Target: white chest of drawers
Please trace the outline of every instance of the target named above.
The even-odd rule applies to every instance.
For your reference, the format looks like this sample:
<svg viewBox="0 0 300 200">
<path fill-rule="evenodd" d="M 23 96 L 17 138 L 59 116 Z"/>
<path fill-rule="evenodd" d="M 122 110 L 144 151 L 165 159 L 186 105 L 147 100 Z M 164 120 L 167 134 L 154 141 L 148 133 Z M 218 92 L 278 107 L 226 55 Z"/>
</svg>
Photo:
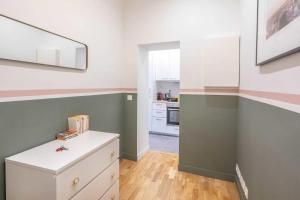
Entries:
<svg viewBox="0 0 300 200">
<path fill-rule="evenodd" d="M 70 150 L 59 152 L 55 151 L 64 142 L 56 140 L 26 151 L 6 159 L 6 196 L 7 200 L 96 200 L 119 200 L 119 134 L 105 133 L 93 131 L 88 131 L 80 135 L 65 142 L 65 146 Z"/>
</svg>

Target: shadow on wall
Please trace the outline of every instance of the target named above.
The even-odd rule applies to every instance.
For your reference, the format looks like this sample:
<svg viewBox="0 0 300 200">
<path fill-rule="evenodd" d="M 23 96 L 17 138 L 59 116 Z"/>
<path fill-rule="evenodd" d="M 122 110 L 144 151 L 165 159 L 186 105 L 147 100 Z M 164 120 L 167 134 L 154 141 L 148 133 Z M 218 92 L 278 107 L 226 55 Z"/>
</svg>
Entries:
<svg viewBox="0 0 300 200">
<path fill-rule="evenodd" d="M 280 59 L 274 62 L 269 63 L 264 65 L 260 67 L 260 73 L 263 74 L 267 74 L 276 72 L 290 69 L 295 67 L 300 66 L 300 53 L 296 53 L 291 55 Z"/>
</svg>

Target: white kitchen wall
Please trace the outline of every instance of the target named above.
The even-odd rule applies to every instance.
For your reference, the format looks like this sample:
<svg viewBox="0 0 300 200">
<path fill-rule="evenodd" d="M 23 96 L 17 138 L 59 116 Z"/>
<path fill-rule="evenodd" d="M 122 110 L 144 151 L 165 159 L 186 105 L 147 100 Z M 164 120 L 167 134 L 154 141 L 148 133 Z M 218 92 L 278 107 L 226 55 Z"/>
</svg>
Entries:
<svg viewBox="0 0 300 200">
<path fill-rule="evenodd" d="M 211 37 L 239 36 L 239 11 L 240 7 L 239 0 L 185 0 L 166 0 L 162 1 L 158 0 L 124 0 L 124 31 L 125 67 L 123 83 L 123 87 L 136 87 L 137 81 L 138 53 L 138 44 L 144 44 L 174 41 L 180 41 L 181 57 L 181 88 L 200 88 L 204 86 L 203 75 L 203 66 L 201 63 L 201 50 L 204 38 Z"/>
<path fill-rule="evenodd" d="M 6 61 L 0 60 L 0 90 L 45 89 L 80 88 L 102 88 L 121 87 L 121 81 L 124 77 L 122 72 L 123 68 L 122 21 L 122 0 L 76 0 L 72 1 L 62 0 L 45 0 L 41 1 L 37 0 L 17 1 L 19 0 L 1 0 L 0 13 L 16 19 L 50 31 L 76 40 L 87 44 L 89 48 L 89 65 L 87 71 L 78 71 L 47 67 L 38 65 Z"/>
<path fill-rule="evenodd" d="M 162 81 L 156 81 L 156 89 L 157 87 L 156 91 L 159 92 L 164 93 L 168 93 L 170 89 L 171 91 L 172 98 L 173 97 L 179 97 L 180 89 L 180 82 L 176 82 Z"/>
<path fill-rule="evenodd" d="M 292 55 L 265 65 L 260 67 L 255 65 L 256 47 L 256 29 L 257 7 L 257 1 L 253 0 L 241 0 L 241 49 L 240 53 L 241 58 L 240 63 L 240 89 L 265 91 L 287 93 L 291 93 L 300 94 L 300 53 Z"/>
</svg>

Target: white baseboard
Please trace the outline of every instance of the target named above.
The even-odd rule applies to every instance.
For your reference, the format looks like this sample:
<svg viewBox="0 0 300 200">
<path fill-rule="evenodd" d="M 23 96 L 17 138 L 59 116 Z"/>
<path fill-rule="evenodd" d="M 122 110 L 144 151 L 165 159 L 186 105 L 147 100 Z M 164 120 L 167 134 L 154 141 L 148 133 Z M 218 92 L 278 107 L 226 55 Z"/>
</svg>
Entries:
<svg viewBox="0 0 300 200">
<path fill-rule="evenodd" d="M 140 159 L 144 154 L 148 152 L 150 148 L 149 145 L 145 147 L 142 151 L 138 153 L 138 155 L 137 159 L 140 160 Z"/>
<path fill-rule="evenodd" d="M 244 179 L 239 168 L 238 164 L 236 164 L 236 171 L 239 182 L 241 186 L 241 190 L 242 189 L 244 194 L 247 200 L 248 198 L 248 189 L 247 187 Z"/>
</svg>

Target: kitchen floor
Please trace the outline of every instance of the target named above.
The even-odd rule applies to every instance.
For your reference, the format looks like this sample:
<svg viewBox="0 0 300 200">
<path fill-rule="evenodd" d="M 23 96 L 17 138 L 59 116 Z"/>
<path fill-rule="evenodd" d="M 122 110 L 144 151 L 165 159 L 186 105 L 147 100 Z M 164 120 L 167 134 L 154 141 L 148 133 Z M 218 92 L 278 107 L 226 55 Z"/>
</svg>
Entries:
<svg viewBox="0 0 300 200">
<path fill-rule="evenodd" d="M 149 151 L 137 162 L 122 159 L 120 163 L 120 200 L 240 200 L 238 192 L 235 183 L 214 179 L 178 171 L 178 156 L 177 154 Z"/>
<path fill-rule="evenodd" d="M 178 155 L 179 151 L 179 137 L 162 135 L 154 134 L 150 133 L 149 136 L 150 150 L 160 151 L 162 152 L 177 153 Z"/>
</svg>

